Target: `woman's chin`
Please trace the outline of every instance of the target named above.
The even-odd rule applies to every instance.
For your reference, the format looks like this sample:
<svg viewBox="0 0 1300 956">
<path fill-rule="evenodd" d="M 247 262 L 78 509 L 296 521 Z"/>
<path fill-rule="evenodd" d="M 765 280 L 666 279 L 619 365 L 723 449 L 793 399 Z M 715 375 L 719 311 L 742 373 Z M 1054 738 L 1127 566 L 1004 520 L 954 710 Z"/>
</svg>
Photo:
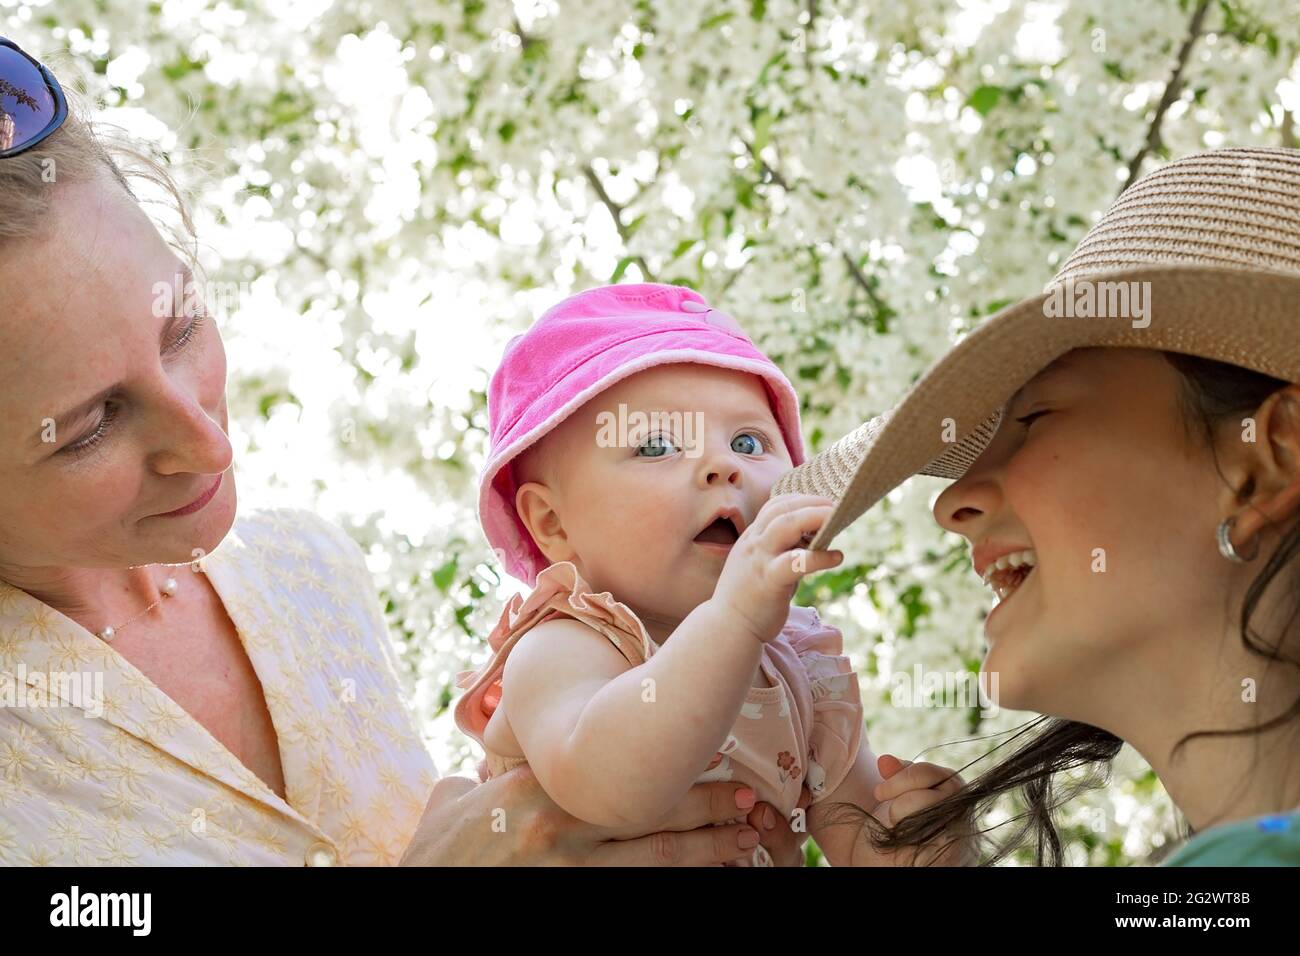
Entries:
<svg viewBox="0 0 1300 956">
<path fill-rule="evenodd" d="M 237 510 L 237 494 L 232 473 L 227 472 L 218 492 L 201 510 L 192 514 L 169 519 L 162 526 L 154 528 L 157 555 L 143 563 L 176 564 L 191 562 L 215 550 L 227 536 L 234 524 Z"/>
<path fill-rule="evenodd" d="M 1035 710 L 1031 699 L 1040 696 L 1032 692 L 1037 683 L 1030 674 L 1031 669 L 1023 659 L 995 645 L 988 652 L 981 667 L 981 679 L 984 683 L 990 702 L 1002 709 L 1021 711 Z"/>
</svg>

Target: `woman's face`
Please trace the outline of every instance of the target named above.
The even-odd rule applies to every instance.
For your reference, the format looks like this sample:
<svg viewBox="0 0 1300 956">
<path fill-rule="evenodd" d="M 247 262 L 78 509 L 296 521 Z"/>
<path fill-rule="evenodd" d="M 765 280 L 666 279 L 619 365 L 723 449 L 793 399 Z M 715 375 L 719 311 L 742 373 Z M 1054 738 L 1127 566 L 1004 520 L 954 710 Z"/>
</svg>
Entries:
<svg viewBox="0 0 1300 956">
<path fill-rule="evenodd" d="M 1218 475 L 1210 449 L 1190 437 L 1179 402 L 1182 378 L 1156 351 L 1102 348 L 1074 350 L 1036 376 L 1009 402 L 997 435 L 970 471 L 939 497 L 933 510 L 940 525 L 969 539 L 977 571 L 1006 551 L 1032 550 L 1036 566 L 984 623 L 988 649 L 983 671 L 995 676 L 989 689 L 1002 706 L 1086 721 L 1107 706 L 1098 695 L 1128 692 L 1141 675 L 1171 673 L 1202 649 L 1181 646 L 1207 633 L 1206 622 L 1224 621 L 1233 566 L 1218 554 L 1214 532 L 1220 518 L 1231 510 L 1232 492 Z"/>
<path fill-rule="evenodd" d="M 225 353 L 212 318 L 199 318 L 203 305 L 185 302 L 185 268 L 134 201 L 113 183 L 59 184 L 51 208 L 51 222 L 38 238 L 11 243 L 0 260 L 0 535 L 0 577 L 21 578 L 25 569 L 80 567 L 123 567 L 154 563 L 181 563 L 215 548 L 233 523 L 236 501 L 225 395 Z M 173 308 L 162 289 L 179 289 Z M 187 513 L 175 513 L 197 503 L 202 505 Z"/>
</svg>

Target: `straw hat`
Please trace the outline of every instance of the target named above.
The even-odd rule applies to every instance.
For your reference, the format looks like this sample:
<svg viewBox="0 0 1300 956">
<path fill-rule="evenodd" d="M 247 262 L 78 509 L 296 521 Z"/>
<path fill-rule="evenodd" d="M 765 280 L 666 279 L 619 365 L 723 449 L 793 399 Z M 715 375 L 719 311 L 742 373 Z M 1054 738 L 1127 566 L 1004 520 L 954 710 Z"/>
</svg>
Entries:
<svg viewBox="0 0 1300 956">
<path fill-rule="evenodd" d="M 1040 370 L 1071 349 L 1102 346 L 1147 348 L 1183 353 L 1231 363 L 1289 381 L 1300 381 L 1300 149 L 1219 149 L 1182 158 L 1138 180 L 1121 195 L 1086 236 L 1042 294 L 1008 307 L 986 321 L 927 370 L 892 411 L 871 420 L 778 480 L 771 494 L 812 493 L 836 499 L 836 507 L 809 547 L 824 550 L 835 535 L 907 478 L 917 473 L 957 479 L 972 465 L 996 433 L 1006 401 Z"/>
</svg>

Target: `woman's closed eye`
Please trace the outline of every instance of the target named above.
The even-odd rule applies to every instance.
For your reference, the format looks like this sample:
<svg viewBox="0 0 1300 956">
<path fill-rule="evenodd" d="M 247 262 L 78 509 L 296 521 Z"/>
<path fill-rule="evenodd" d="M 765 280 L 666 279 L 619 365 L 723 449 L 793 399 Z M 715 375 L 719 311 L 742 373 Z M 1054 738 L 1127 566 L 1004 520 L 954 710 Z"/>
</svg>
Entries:
<svg viewBox="0 0 1300 956">
<path fill-rule="evenodd" d="M 120 406 L 118 402 L 110 400 L 105 402 L 103 408 L 103 413 L 96 428 L 87 435 L 64 447 L 61 451 L 76 455 L 82 454 L 90 450 L 101 441 L 108 432 L 119 411 Z"/>
<path fill-rule="evenodd" d="M 1021 424 L 1027 432 L 1035 420 L 1044 415 L 1049 414 L 1049 410 L 1041 410 L 1016 418 L 1015 421 Z"/>
<path fill-rule="evenodd" d="M 118 417 L 121 409 L 120 401 L 109 400 L 104 403 L 103 412 L 96 427 L 90 432 L 61 449 L 62 452 L 77 456 L 87 453 L 103 440 Z M 182 332 L 164 348 L 164 354 L 171 354 L 181 351 L 196 337 L 207 317 L 206 313 L 200 312 L 193 316 Z"/>
<path fill-rule="evenodd" d="M 166 347 L 165 352 L 172 353 L 180 351 L 196 337 L 208 317 L 206 312 L 198 311 L 191 319 L 181 333 Z"/>
</svg>

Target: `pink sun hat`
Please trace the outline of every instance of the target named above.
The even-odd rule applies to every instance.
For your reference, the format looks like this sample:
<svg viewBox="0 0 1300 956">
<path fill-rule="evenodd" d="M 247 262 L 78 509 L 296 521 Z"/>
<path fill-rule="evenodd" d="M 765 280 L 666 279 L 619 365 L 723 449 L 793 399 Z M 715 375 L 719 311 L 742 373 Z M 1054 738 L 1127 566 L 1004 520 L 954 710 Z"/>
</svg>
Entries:
<svg viewBox="0 0 1300 956">
<path fill-rule="evenodd" d="M 507 572 L 533 587 L 538 573 L 549 565 L 520 519 L 514 504 L 517 486 L 511 462 L 593 397 L 633 374 L 662 364 L 695 363 L 754 374 L 764 382 L 771 407 L 794 466 L 805 460 L 797 393 L 783 372 L 750 341 L 734 318 L 712 307 L 692 289 L 660 284 L 626 284 L 595 288 L 570 297 L 550 309 L 524 333 L 511 339 L 490 384 L 488 399 L 490 442 L 488 458 L 479 478 L 479 520 L 489 543 L 502 559 Z"/>
</svg>

